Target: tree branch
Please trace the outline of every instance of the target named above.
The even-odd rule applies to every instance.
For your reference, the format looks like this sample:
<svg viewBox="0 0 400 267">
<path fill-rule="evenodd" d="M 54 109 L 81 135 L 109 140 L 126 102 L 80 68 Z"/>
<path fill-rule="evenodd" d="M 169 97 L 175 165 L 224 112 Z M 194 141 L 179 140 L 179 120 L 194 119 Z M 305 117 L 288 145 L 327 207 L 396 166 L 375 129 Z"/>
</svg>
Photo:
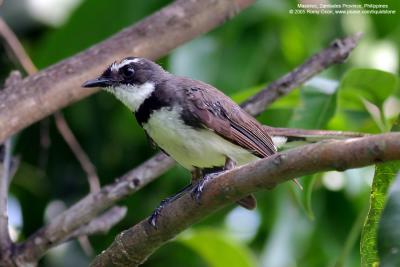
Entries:
<svg viewBox="0 0 400 267">
<path fill-rule="evenodd" d="M 16 249 L 16 261 L 21 265 L 34 262 L 39 258 L 50 248 L 62 242 L 73 232 L 90 221 L 103 211 L 115 204 L 115 202 L 139 190 L 154 179 L 162 174 L 172 166 L 174 162 L 164 154 L 160 153 L 140 165 L 119 178 L 112 184 L 102 187 L 100 191 L 96 193 L 90 193 L 66 211 L 57 216 L 48 224 L 31 236 L 24 242 L 18 245 Z"/>
<path fill-rule="evenodd" d="M 271 136 L 281 136 L 286 137 L 289 139 L 299 140 L 303 139 L 310 140 L 317 140 L 319 141 L 327 139 L 341 139 L 361 137 L 369 135 L 370 134 L 355 132 L 340 131 L 320 130 L 308 130 L 304 129 L 286 128 L 280 128 L 267 126 L 263 126 L 267 128 Z"/>
<path fill-rule="evenodd" d="M 309 79 L 333 64 L 342 63 L 347 58 L 351 51 L 355 48 L 362 36 L 361 32 L 357 34 L 340 39 L 335 40 L 330 46 L 314 55 L 301 65 L 275 82 L 271 83 L 263 90 L 242 104 L 242 107 L 247 111 L 254 116 L 259 115 L 262 108 L 270 104 L 276 99 L 285 95 L 295 88 L 299 86 Z M 260 99 L 260 101 L 255 101 L 256 99 Z"/>
<path fill-rule="evenodd" d="M 217 26 L 251 4 L 255 0 L 195 0 L 191 1 L 183 0 L 176 0 L 171 4 L 134 25 L 125 29 L 106 40 L 76 55 L 22 80 L 19 84 L 8 87 L 0 92 L 0 143 L 13 134 L 33 123 L 68 105 L 94 93 L 98 89 L 90 90 L 81 88 L 81 84 L 86 80 L 97 75 L 101 72 L 104 67 L 117 59 L 132 55 L 155 59 L 167 54 L 170 50 L 187 41 Z"/>
<path fill-rule="evenodd" d="M 92 220 L 86 225 L 82 226 L 72 233 L 67 239 L 72 239 L 80 236 L 87 235 L 100 234 L 98 233 L 106 234 L 113 226 L 121 221 L 125 216 L 127 212 L 127 207 L 114 206 L 109 210 L 103 213 L 103 214 Z"/>
<path fill-rule="evenodd" d="M 86 225 L 82 226 L 71 234 L 66 240 L 70 240 L 76 238 L 86 255 L 90 256 L 94 256 L 94 251 L 89 240 L 88 235 L 101 234 L 106 234 L 107 232 L 124 218 L 127 212 L 127 207 L 114 206 L 109 210 L 105 212 L 99 216 L 93 219 Z"/>
<path fill-rule="evenodd" d="M 120 200 L 137 191 L 150 182 L 154 180 L 173 166 L 174 161 L 160 152 L 139 166 L 133 169 L 126 174 L 119 178 L 114 183 L 104 187 L 97 193 L 91 193 L 64 212 L 29 238 L 16 249 L 19 262 L 33 262 L 51 247 L 56 245 L 63 241 L 70 233 L 74 231 L 82 225 L 87 223 L 101 212 L 110 207 L 117 201 Z M 314 131 L 310 130 L 275 128 L 270 128 L 271 134 L 280 136 L 283 134 L 288 134 L 292 136 L 303 136 L 321 134 L 319 130 Z M 257 96 L 246 102 L 246 104 L 255 107 L 249 110 L 250 114 L 259 114 L 267 107 L 256 103 L 264 101 L 265 94 L 260 94 Z M 297 75 L 291 75 L 290 73 L 283 77 L 290 76 L 295 79 L 290 81 L 284 86 L 290 86 L 290 84 L 300 84 L 299 79 L 303 82 L 307 80 Z M 320 64 L 326 68 L 337 62 L 325 62 L 326 57 L 322 50 L 319 54 Z M 321 131 L 325 134 L 329 134 L 333 137 L 347 135 L 343 132 L 331 131 Z M 303 64 L 302 68 L 306 69 L 311 73 L 315 73 L 313 68 Z M 355 133 L 348 133 L 350 137 L 360 136 L 363 134 Z M 312 74 L 306 74 L 309 79 Z M 312 61 L 314 66 L 319 65 Z M 63 228 L 63 232 L 58 230 Z M 262 91 L 268 90 L 268 87 Z M 327 53 L 331 53 L 330 49 Z"/>
<path fill-rule="evenodd" d="M 391 133 L 341 141 L 322 142 L 276 154 L 222 174 L 210 181 L 207 185 L 202 195 L 201 204 L 197 204 L 192 198 L 190 192 L 185 193 L 182 197 L 165 207 L 157 223 L 157 229 L 153 228 L 146 219 L 117 236 L 109 248 L 96 257 L 91 266 L 95 267 L 106 266 L 136 266 L 142 263 L 159 247 L 185 229 L 221 208 L 247 195 L 265 189 L 270 190 L 279 184 L 300 176 L 318 172 L 332 170 L 343 171 L 347 169 L 365 166 L 379 162 L 395 160 L 400 160 L 400 133 Z"/>
<path fill-rule="evenodd" d="M 8 211 L 7 206 L 8 200 L 9 186 L 11 179 L 13 171 L 13 161 L 11 153 L 11 148 L 12 136 L 6 139 L 5 143 L 0 145 L 3 149 L 3 154 L 2 152 L 0 163 L 2 163 L 2 168 L 0 168 L 0 254 L 2 262 L 5 264 L 12 265 L 11 260 L 12 250 L 14 245 L 10 237 L 8 227 Z M 11 86 L 21 80 L 21 74 L 17 71 L 13 71 L 6 80 L 5 83 L 6 86 Z M 0 20 L 0 31 L 2 26 Z"/>
</svg>

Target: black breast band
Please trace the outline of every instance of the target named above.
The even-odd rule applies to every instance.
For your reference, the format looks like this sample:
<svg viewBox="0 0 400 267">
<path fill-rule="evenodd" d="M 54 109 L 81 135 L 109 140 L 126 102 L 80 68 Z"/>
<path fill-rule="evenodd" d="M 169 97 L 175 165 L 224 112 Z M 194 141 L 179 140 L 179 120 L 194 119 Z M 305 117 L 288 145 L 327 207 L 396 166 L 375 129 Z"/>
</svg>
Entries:
<svg viewBox="0 0 400 267">
<path fill-rule="evenodd" d="M 161 109 L 162 107 L 166 107 L 170 105 L 166 102 L 166 101 L 162 99 L 155 93 L 157 91 L 154 91 L 140 106 L 138 110 L 135 112 L 135 116 L 138 122 L 141 126 L 146 123 L 149 119 L 151 114 L 155 111 Z"/>
</svg>

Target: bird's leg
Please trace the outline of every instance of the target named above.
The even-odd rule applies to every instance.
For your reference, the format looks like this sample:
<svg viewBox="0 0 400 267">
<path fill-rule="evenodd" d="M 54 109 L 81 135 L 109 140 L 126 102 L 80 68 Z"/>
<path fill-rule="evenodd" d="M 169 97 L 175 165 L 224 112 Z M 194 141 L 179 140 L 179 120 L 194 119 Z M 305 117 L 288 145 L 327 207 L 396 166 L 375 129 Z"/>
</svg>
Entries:
<svg viewBox="0 0 400 267">
<path fill-rule="evenodd" d="M 155 210 L 150 217 L 148 221 L 152 226 L 156 228 L 156 226 L 157 220 L 160 215 L 163 208 L 168 204 L 174 201 L 180 197 L 187 191 L 192 188 L 193 183 L 194 184 L 202 178 L 202 172 L 200 168 L 195 167 L 191 172 L 192 176 L 192 180 L 191 184 L 188 185 L 182 189 L 177 193 L 176 194 L 165 199 L 160 202 L 159 206 Z"/>
<path fill-rule="evenodd" d="M 203 177 L 203 178 L 198 181 L 194 186 L 192 192 L 192 196 L 199 204 L 201 197 L 202 193 L 207 182 L 208 182 L 225 171 L 233 169 L 236 165 L 235 161 L 227 157 L 226 158 L 224 167 L 219 170 L 211 173 L 206 173 Z"/>
<path fill-rule="evenodd" d="M 228 157 L 226 157 L 224 168 L 224 170 L 230 170 L 234 168 L 235 168 L 236 164 L 236 162 Z"/>
<path fill-rule="evenodd" d="M 160 202 L 159 206 L 154 210 L 152 214 L 149 218 L 148 220 L 149 224 L 156 228 L 157 228 L 156 223 L 157 225 L 157 220 L 160 215 L 162 211 L 165 206 L 179 198 L 187 191 L 192 188 L 192 184 L 190 184 L 186 186 L 177 193 L 175 195 L 168 197 Z"/>
<path fill-rule="evenodd" d="M 236 203 L 245 208 L 251 210 L 255 209 L 256 205 L 256 200 L 254 196 L 250 194 L 243 198 L 237 201 Z M 226 160 L 224 170 L 229 170 L 233 169 L 236 165 L 236 162 L 231 159 L 227 157 Z"/>
<path fill-rule="evenodd" d="M 192 184 L 194 184 L 202 178 L 202 170 L 199 168 L 195 167 L 191 172 L 192 176 Z"/>
<path fill-rule="evenodd" d="M 192 191 L 191 195 L 194 200 L 199 204 L 200 204 L 200 201 L 202 193 L 207 182 L 208 182 L 214 178 L 215 177 L 219 175 L 222 171 L 218 172 L 205 174 L 203 178 L 194 185 Z"/>
</svg>

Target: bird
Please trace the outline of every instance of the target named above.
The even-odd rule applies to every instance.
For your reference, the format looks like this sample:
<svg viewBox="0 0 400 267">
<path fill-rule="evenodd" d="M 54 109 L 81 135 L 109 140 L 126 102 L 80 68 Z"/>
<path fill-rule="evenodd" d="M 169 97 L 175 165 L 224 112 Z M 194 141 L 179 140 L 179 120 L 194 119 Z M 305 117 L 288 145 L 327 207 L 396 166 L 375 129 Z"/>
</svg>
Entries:
<svg viewBox="0 0 400 267">
<path fill-rule="evenodd" d="M 208 181 L 222 172 L 274 154 L 278 151 L 267 129 L 221 91 L 210 85 L 201 81 L 175 75 L 166 71 L 158 64 L 148 59 L 140 57 L 126 57 L 118 62 L 116 61 L 107 67 L 101 75 L 82 84 L 82 87 L 99 87 L 111 93 L 125 105 L 133 113 L 138 123 L 144 130 L 150 141 L 171 157 L 179 164 L 191 172 L 193 181 L 179 193 L 162 201 L 159 206 L 149 218 L 149 223 L 156 227 L 157 219 L 165 205 L 178 198 L 183 191 L 190 190 L 196 201 L 200 202 L 201 195 Z M 236 202 L 247 209 L 255 209 L 256 201 L 252 194 Z"/>
</svg>

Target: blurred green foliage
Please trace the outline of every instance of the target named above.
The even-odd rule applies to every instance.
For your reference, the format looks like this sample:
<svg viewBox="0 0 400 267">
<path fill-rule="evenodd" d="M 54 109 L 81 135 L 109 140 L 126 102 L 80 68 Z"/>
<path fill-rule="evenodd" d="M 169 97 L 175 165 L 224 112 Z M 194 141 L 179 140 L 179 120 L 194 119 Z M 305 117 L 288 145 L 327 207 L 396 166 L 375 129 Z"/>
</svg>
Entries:
<svg viewBox="0 0 400 267">
<path fill-rule="evenodd" d="M 398 175 L 392 186 L 389 193 L 388 200 L 384 209 L 382 212 L 382 218 L 379 224 L 378 233 L 378 250 L 380 261 L 380 266 L 385 267 L 394 267 L 400 265 L 400 257 L 399 253 L 400 245 L 400 229 L 398 226 L 400 222 L 400 176 Z"/>
<path fill-rule="evenodd" d="M 206 260 L 209 266 L 222 267 L 226 266 L 237 267 L 251 267 L 257 265 L 250 251 L 242 244 L 221 231 L 209 229 L 199 229 L 186 232 L 182 234 L 178 240 L 195 251 Z"/>
<path fill-rule="evenodd" d="M 259 0 L 256 4 L 219 28 L 176 49 L 159 61 L 166 69 L 176 74 L 189 76 L 212 84 L 239 102 L 258 91 L 266 84 L 282 76 L 336 38 L 357 31 L 364 31 L 364 39 L 345 64 L 332 67 L 321 74 L 320 79 L 334 81 L 338 86 L 330 94 L 323 83 L 305 86 L 280 99 L 257 119 L 270 126 L 360 131 L 377 133 L 389 128 L 394 116 L 388 111 L 398 109 L 398 82 L 400 39 L 400 16 L 348 15 L 290 15 L 288 10 L 298 5 L 294 0 Z M 347 241 L 359 236 L 358 221 L 369 198 L 369 185 L 365 176 L 358 177 L 352 172 L 346 172 L 346 180 L 341 187 L 333 189 L 322 174 L 300 180 L 306 188 L 303 193 L 289 183 L 274 190 L 257 194 L 259 223 L 248 239 L 236 238 L 237 233 L 227 228 L 233 205 L 211 216 L 156 252 L 144 266 L 227 266 L 224 262 L 233 261 L 241 266 L 265 266 L 280 267 L 303 266 L 360 266 L 359 246 Z M 57 131 L 52 118 L 48 118 L 23 131 L 15 140 L 14 154 L 20 155 L 22 162 L 11 186 L 11 192 L 20 202 L 23 219 L 20 229 L 20 240 L 36 231 L 46 220 L 45 212 L 54 200 L 60 200 L 68 207 L 88 192 L 86 177 L 79 164 Z M 154 154 L 144 134 L 129 111 L 108 94 L 102 92 L 62 110 L 70 126 L 97 169 L 103 185 L 108 183 Z M 104 0 L 85 0 L 75 9 L 65 24 L 56 28 L 35 24 L 17 32 L 36 65 L 43 68 L 78 52 L 102 40 L 157 10 L 171 1 L 162 0 L 146 1 L 121 0 L 116 2 Z M 111 230 L 109 234 L 89 237 L 96 253 L 106 248 L 118 233 L 150 214 L 162 199 L 175 193 L 189 182 L 189 173 L 178 165 L 141 191 L 119 203 L 128 207 L 128 214 L 124 220 Z M 90 260 L 75 241 L 48 253 L 39 266 L 85 266 Z M 13 67 L 4 50 L 0 52 L 0 77 L 5 77 Z M 387 58 L 378 53 L 381 44 L 394 48 Z M 391 8 L 400 12 L 399 1 L 387 0 Z M 381 70 L 386 61 L 395 61 L 394 68 Z M 386 177 L 387 173 L 376 174 L 375 183 L 380 175 Z M 48 137 L 51 146 L 44 145 Z M 353 0 L 352 4 L 365 2 Z"/>
</svg>

